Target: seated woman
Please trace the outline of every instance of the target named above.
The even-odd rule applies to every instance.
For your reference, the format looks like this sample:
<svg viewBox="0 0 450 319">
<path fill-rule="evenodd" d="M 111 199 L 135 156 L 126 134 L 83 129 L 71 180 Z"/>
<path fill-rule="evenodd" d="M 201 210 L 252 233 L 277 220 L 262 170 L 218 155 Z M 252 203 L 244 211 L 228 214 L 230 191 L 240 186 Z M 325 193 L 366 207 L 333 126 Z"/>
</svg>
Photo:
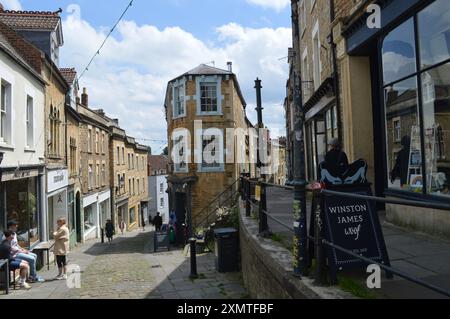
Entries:
<svg viewBox="0 0 450 319">
<path fill-rule="evenodd" d="M 20 269 L 20 287 L 24 289 L 31 289 L 31 286 L 26 282 L 29 272 L 30 268 L 28 262 L 21 260 L 12 258 L 11 247 L 11 242 L 14 237 L 14 233 L 11 231 L 5 231 L 4 234 L 5 239 L 0 245 L 0 259 L 7 260 L 9 261 L 9 270 L 15 270 Z"/>
</svg>

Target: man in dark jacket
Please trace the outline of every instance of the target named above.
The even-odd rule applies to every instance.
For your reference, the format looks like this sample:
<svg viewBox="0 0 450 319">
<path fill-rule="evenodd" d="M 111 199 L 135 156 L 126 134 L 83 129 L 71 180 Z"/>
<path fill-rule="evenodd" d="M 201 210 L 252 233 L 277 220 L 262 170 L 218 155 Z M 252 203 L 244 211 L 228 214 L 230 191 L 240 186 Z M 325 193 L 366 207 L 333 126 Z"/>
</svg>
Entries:
<svg viewBox="0 0 450 319">
<path fill-rule="evenodd" d="M 153 221 L 153 225 L 154 225 L 157 232 L 160 232 L 161 230 L 161 229 L 163 222 L 162 217 L 161 217 L 159 212 L 156 213 L 158 214 L 154 217 Z"/>
<path fill-rule="evenodd" d="M 343 150 L 342 152 L 341 144 L 339 140 L 340 139 L 334 139 L 329 143 L 330 148 L 325 157 L 325 162 L 335 165 L 340 168 L 344 168 L 344 169 L 349 165 L 348 158 L 345 152 Z"/>
</svg>

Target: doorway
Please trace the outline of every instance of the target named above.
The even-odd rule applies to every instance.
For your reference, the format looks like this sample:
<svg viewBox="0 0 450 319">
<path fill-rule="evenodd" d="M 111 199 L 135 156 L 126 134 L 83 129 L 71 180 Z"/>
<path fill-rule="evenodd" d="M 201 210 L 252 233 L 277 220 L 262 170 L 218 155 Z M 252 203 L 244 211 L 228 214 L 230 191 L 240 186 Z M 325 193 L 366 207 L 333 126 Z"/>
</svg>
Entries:
<svg viewBox="0 0 450 319">
<path fill-rule="evenodd" d="M 77 192 L 76 197 L 75 203 L 76 217 L 76 234 L 77 242 L 80 243 L 82 242 L 82 227 L 81 220 L 82 222 L 81 209 L 81 203 L 80 192 Z"/>
<path fill-rule="evenodd" d="M 185 240 L 184 229 L 183 225 L 186 223 L 186 208 L 187 198 L 185 193 L 176 193 L 175 196 L 175 204 L 176 226 L 176 240 L 177 244 L 184 244 Z"/>
</svg>

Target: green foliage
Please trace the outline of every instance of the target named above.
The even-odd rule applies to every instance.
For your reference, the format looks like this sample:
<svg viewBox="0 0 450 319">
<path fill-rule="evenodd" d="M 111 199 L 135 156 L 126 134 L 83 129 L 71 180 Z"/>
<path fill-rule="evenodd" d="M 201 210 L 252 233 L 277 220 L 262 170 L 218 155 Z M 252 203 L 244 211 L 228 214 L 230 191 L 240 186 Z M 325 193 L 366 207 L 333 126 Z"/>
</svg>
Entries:
<svg viewBox="0 0 450 319">
<path fill-rule="evenodd" d="M 350 278 L 342 276 L 338 279 L 338 285 L 342 290 L 347 292 L 358 298 L 365 299 L 377 299 L 377 297 L 375 293 L 374 293 L 364 286 L 356 281 Z"/>
</svg>

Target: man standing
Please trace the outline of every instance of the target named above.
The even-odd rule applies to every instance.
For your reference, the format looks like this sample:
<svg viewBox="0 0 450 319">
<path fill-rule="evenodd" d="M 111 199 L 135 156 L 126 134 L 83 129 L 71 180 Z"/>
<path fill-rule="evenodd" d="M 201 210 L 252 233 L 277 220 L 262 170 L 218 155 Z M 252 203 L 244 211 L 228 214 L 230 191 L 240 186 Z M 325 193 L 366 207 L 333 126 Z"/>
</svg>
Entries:
<svg viewBox="0 0 450 319">
<path fill-rule="evenodd" d="M 14 259 L 25 261 L 29 264 L 30 270 L 30 282 L 44 282 L 45 280 L 37 275 L 36 267 L 37 255 L 27 250 L 22 248 L 19 244 L 17 238 L 18 223 L 15 221 L 10 221 L 7 226 L 9 231 L 13 233 L 13 236 L 10 244 L 11 246 L 11 253 Z M 6 239 L 3 235 L 2 241 Z"/>
<path fill-rule="evenodd" d="M 161 217 L 159 212 L 157 212 L 157 214 L 153 220 L 153 224 L 155 227 L 156 232 L 160 232 L 161 230 L 161 229 L 163 222 L 162 217 Z"/>
</svg>

